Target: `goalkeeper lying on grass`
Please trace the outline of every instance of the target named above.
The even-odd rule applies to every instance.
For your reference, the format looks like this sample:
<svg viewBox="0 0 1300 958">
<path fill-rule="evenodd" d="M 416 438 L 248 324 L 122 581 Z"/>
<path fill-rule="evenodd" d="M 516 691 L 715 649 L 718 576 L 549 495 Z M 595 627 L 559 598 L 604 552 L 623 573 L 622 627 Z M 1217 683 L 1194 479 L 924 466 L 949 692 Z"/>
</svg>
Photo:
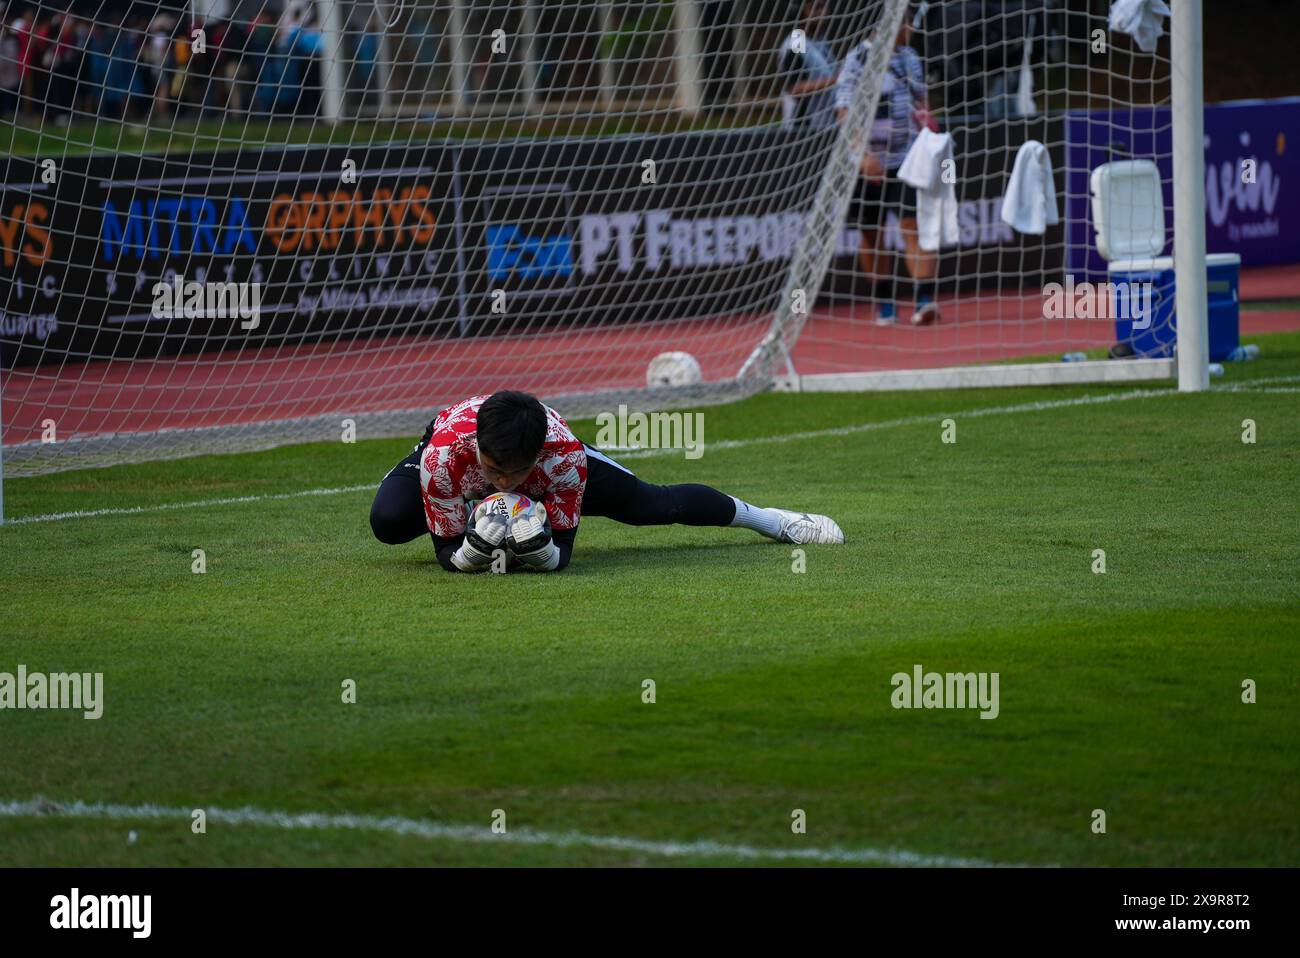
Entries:
<svg viewBox="0 0 1300 958">
<path fill-rule="evenodd" d="M 412 453 L 395 466 L 382 481 L 369 514 L 373 533 L 383 543 L 399 545 L 432 532 L 439 562 L 447 571 L 482 572 L 492 566 L 495 551 L 514 556 L 517 565 L 539 571 L 557 571 L 568 565 L 581 516 L 603 516 L 631 525 L 737 526 L 752 529 L 777 541 L 796 544 L 844 542 L 841 528 L 826 516 L 757 507 L 701 484 L 654 485 L 644 482 L 601 452 L 577 440 L 560 415 L 526 392 L 502 391 L 489 396 L 476 396 L 447 408 L 433 420 Z M 523 498 L 501 497 L 494 493 L 514 493 Z M 482 499 L 471 512 L 466 503 Z"/>
</svg>

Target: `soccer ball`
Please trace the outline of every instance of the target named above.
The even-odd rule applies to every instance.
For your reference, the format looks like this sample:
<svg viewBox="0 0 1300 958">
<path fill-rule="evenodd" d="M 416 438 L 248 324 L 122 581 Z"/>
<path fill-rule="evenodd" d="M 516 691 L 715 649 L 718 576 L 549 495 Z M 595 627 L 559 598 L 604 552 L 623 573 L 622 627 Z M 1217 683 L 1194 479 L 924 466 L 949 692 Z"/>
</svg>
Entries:
<svg viewBox="0 0 1300 958">
<path fill-rule="evenodd" d="M 646 376 L 648 387 L 681 386 L 700 384 L 702 377 L 700 365 L 692 354 L 680 351 L 660 353 L 649 363 Z"/>
<path fill-rule="evenodd" d="M 467 504 L 471 516 L 470 525 L 474 524 L 480 515 L 494 515 L 499 516 L 508 523 L 515 516 L 534 506 L 532 500 L 521 494 L 507 492 L 490 494 L 480 501 L 472 501 Z M 508 560 L 512 560 L 514 556 L 511 539 L 507 536 L 502 548 Z M 494 566 L 494 571 L 498 571 Z"/>
<path fill-rule="evenodd" d="M 492 493 L 483 499 L 474 510 L 476 512 L 478 508 L 484 508 L 487 514 L 493 514 L 503 516 L 507 521 L 533 507 L 533 502 L 529 497 L 519 494 L 510 492 L 502 493 Z"/>
<path fill-rule="evenodd" d="M 551 523 L 545 507 L 541 501 L 533 500 L 521 493 L 492 493 L 480 502 L 473 505 L 471 515 L 494 515 L 502 517 L 509 522 L 520 516 L 530 512 L 534 513 L 534 518 L 540 519 L 546 538 L 550 537 L 552 530 Z M 513 561 L 516 554 L 517 544 L 512 534 L 508 534 L 504 544 L 504 550 L 508 558 Z"/>
</svg>

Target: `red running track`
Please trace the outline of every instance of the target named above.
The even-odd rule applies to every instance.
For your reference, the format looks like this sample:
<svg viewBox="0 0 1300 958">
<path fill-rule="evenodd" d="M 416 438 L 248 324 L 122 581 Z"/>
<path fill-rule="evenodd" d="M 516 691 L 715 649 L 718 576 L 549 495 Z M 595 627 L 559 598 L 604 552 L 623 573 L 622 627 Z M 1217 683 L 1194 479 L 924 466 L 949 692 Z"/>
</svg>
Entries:
<svg viewBox="0 0 1300 958">
<path fill-rule="evenodd" d="M 44 419 L 55 419 L 59 438 L 267 421 L 330 414 L 348 415 L 401 408 L 436 409 L 463 396 L 509 386 L 550 396 L 579 390 L 642 384 L 647 360 L 664 349 L 684 349 L 699 358 L 706 380 L 732 376 L 767 327 L 766 317 L 728 317 L 710 320 L 459 340 L 425 337 L 349 341 L 266 349 L 234 358 L 212 353 L 148 361 L 108 361 L 64 365 L 55 370 L 15 369 L 3 374 L 3 438 L 6 445 L 40 439 Z M 799 373 L 939 367 L 1107 346 L 1115 340 L 1110 320 L 1044 320 L 1041 297 L 1016 294 L 943 301 L 943 322 L 932 327 L 876 326 L 864 306 L 822 309 L 810 317 L 792 357 Z M 1242 271 L 1243 298 L 1300 298 L 1300 266 Z M 1300 311 L 1242 310 L 1242 335 L 1300 329 Z"/>
</svg>

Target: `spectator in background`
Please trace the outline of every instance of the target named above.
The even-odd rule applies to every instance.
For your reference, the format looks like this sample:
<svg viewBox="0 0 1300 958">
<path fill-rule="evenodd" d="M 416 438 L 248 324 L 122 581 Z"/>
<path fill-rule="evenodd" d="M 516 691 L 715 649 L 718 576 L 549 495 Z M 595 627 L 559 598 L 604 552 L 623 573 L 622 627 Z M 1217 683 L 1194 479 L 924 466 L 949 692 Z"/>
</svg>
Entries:
<svg viewBox="0 0 1300 958">
<path fill-rule="evenodd" d="M 783 41 L 778 54 L 778 70 L 783 82 L 782 104 L 784 126 L 815 130 L 836 126 L 835 89 L 837 78 L 837 62 L 830 45 L 823 37 L 823 28 L 828 12 L 827 0 L 804 0 L 800 5 L 800 25 Z"/>
<path fill-rule="evenodd" d="M 0 22 L 0 118 L 10 122 L 14 119 L 18 108 L 20 87 L 20 72 L 21 44 L 12 26 Z"/>
<path fill-rule="evenodd" d="M 50 83 L 47 105 L 48 114 L 60 125 L 68 125 L 73 108 L 76 94 L 77 78 L 80 72 L 83 51 L 80 46 L 75 17 L 69 15 L 56 15 L 51 30 L 51 46 L 49 51 Z"/>
<path fill-rule="evenodd" d="M 1017 117 L 1032 113 L 1021 108 L 1028 105 L 1028 95 L 1019 95 L 1026 81 L 1022 74 L 1027 42 L 1033 41 L 1028 84 L 1032 85 L 1032 68 L 1046 59 L 1052 22 L 1064 31 L 1064 0 L 997 0 L 996 4 L 977 0 L 949 0 L 943 3 L 930 2 L 924 18 L 929 40 L 925 54 L 939 81 L 936 92 L 949 116 Z M 1063 39 L 1053 41 L 1064 56 Z"/>
<path fill-rule="evenodd" d="M 169 86 L 168 93 L 170 100 L 174 105 L 175 114 L 179 117 L 186 114 L 194 91 L 190 79 L 190 71 L 192 56 L 192 27 L 181 17 L 173 29 L 168 48 Z"/>
<path fill-rule="evenodd" d="M 28 76 L 31 41 L 31 27 L 30 20 L 17 16 L 10 25 L 10 32 L 17 46 L 17 92 L 18 98 L 17 113 L 22 114 L 27 113 L 29 108 L 25 98 L 28 93 Z"/>
<path fill-rule="evenodd" d="M 374 86 L 376 70 L 380 49 L 380 32 L 383 28 L 383 22 L 379 16 L 376 5 L 364 19 L 357 17 L 353 27 L 355 37 L 354 62 L 351 67 L 349 84 L 357 87 L 367 96 L 371 93 Z"/>
<path fill-rule="evenodd" d="M 929 41 L 926 52 L 927 60 L 936 70 L 939 81 L 936 92 L 948 116 L 971 115 L 984 112 L 983 45 L 984 5 L 976 0 L 950 0 L 942 4 L 932 4 L 927 19 Z"/>
<path fill-rule="evenodd" d="M 985 104 L 988 117 L 995 118 L 1032 116 L 1036 111 L 1033 96 L 1033 61 L 1042 59 L 1046 51 L 1047 19 L 1046 0 L 1004 0 L 1003 15 L 991 22 L 987 45 L 991 47 L 984 67 L 989 74 Z"/>
<path fill-rule="evenodd" d="M 163 117 L 168 116 L 171 81 L 171 33 L 176 21 L 167 15 L 158 14 L 150 24 L 140 50 L 140 60 L 144 82 L 152 101 L 152 111 Z"/>
<path fill-rule="evenodd" d="M 937 252 L 920 250 L 917 228 L 916 190 L 897 178 L 897 172 L 923 125 L 932 126 L 924 71 L 919 56 L 909 44 L 915 10 L 910 7 L 895 37 L 880 37 L 878 29 L 870 38 L 854 47 L 846 57 L 835 95 L 839 121 L 843 123 L 859 83 L 873 42 L 888 42 L 894 49 L 883 77 L 879 104 L 869 132 L 867 149 L 862 158 L 859 181 L 849 212 L 849 222 L 860 230 L 859 261 L 864 273 L 873 281 L 878 325 L 892 325 L 896 320 L 897 302 L 914 299 L 916 306 L 910 320 L 915 326 L 939 321 L 939 312 L 931 290 L 937 270 Z M 890 213 L 897 215 L 908 277 L 898 277 L 895 259 L 881 248 L 880 239 Z M 885 259 L 888 265 L 882 268 L 879 260 Z"/>
<path fill-rule="evenodd" d="M 417 7 L 411 14 L 409 31 L 403 35 L 403 43 L 407 42 L 407 38 L 414 37 L 417 45 L 413 58 L 413 63 L 427 70 L 437 63 L 437 50 L 444 40 L 431 14 L 422 12 Z"/>
<path fill-rule="evenodd" d="M 240 100 L 252 112 L 270 112 L 274 102 L 274 87 L 271 75 L 270 52 L 274 40 L 275 28 L 265 10 L 260 10 L 244 32 L 242 45 L 238 50 L 237 82 L 241 88 Z"/>
<path fill-rule="evenodd" d="M 29 111 L 39 118 L 45 116 L 50 84 L 50 73 L 53 56 L 50 38 L 52 19 L 38 20 L 33 18 L 28 34 L 25 55 L 22 62 L 24 93 Z"/>
<path fill-rule="evenodd" d="M 219 113 L 226 105 L 228 93 L 223 73 L 225 53 L 225 37 L 230 24 L 224 20 L 214 20 L 195 25 L 195 29 L 203 29 L 205 52 L 199 53 L 192 45 L 189 73 L 193 101 L 199 113 L 200 118 Z"/>
<path fill-rule="evenodd" d="M 152 103 L 152 75 L 141 61 L 141 47 L 147 36 L 147 20 L 136 17 L 122 21 L 121 29 L 115 30 L 111 40 L 106 85 L 103 95 L 103 112 L 113 116 L 148 116 Z"/>
<path fill-rule="evenodd" d="M 323 91 L 321 55 L 323 47 L 323 39 L 316 15 L 312 12 L 305 16 L 288 51 L 295 63 L 297 97 L 294 103 L 294 115 L 299 116 L 313 117 L 319 114 Z"/>
</svg>

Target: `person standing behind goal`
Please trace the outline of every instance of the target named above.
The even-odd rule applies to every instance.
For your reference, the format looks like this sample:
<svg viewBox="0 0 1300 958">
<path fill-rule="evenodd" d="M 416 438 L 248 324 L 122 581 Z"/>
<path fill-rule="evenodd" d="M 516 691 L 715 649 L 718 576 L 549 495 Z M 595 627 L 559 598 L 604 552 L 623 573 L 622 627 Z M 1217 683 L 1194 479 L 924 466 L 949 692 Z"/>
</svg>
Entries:
<svg viewBox="0 0 1300 958">
<path fill-rule="evenodd" d="M 898 179 L 897 173 L 922 126 L 931 124 L 924 71 L 918 54 L 909 44 L 913 12 L 910 8 L 894 41 L 894 50 L 884 76 L 877 112 L 870 129 L 867 150 L 862 159 L 858 184 L 849 211 L 847 222 L 860 230 L 859 263 L 873 285 L 872 299 L 878 303 L 876 323 L 889 326 L 896 321 L 897 303 L 904 301 L 916 304 L 910 319 L 915 326 L 939 321 L 939 311 L 932 292 L 938 263 L 937 252 L 921 250 L 917 236 L 916 189 Z M 874 35 L 855 46 L 846 57 L 836 88 L 837 119 L 843 124 L 867 61 Z M 907 277 L 900 276 L 892 256 L 881 247 L 880 240 L 890 210 L 898 215 Z"/>
<path fill-rule="evenodd" d="M 800 26 L 787 35 L 778 52 L 778 69 L 783 82 L 782 99 L 784 126 L 789 129 L 816 131 L 834 127 L 836 123 L 835 90 L 837 75 L 837 61 L 829 43 L 821 36 L 828 9 L 827 0 L 804 0 L 800 4 Z"/>
</svg>

